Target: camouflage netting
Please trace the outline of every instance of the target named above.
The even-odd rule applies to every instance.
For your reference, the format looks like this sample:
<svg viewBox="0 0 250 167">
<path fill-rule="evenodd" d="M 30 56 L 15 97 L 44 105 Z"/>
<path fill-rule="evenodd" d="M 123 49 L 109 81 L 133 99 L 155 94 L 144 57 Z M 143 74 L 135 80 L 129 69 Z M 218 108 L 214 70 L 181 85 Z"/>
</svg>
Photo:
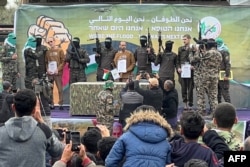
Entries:
<svg viewBox="0 0 250 167">
<path fill-rule="evenodd" d="M 83 82 L 79 83 L 76 83 L 71 85 L 70 90 L 70 114 L 73 115 L 95 115 L 96 111 L 98 107 L 97 102 L 97 96 L 99 92 L 104 89 L 103 88 L 104 82 Z M 122 89 L 125 85 L 125 83 L 119 83 L 115 82 L 115 86 L 113 91 L 114 97 L 115 115 L 118 115 L 120 108 L 121 104 L 121 100 L 119 94 Z M 147 88 L 147 84 L 142 82 L 141 86 L 144 90 L 145 89 Z"/>
</svg>

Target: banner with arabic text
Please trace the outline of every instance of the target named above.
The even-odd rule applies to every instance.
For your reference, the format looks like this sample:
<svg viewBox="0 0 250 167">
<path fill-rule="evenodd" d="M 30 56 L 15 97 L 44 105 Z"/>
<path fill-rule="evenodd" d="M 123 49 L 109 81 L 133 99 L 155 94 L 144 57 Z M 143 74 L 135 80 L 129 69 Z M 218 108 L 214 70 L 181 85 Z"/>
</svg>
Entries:
<svg viewBox="0 0 250 167">
<path fill-rule="evenodd" d="M 201 33 L 203 38 L 214 38 L 221 37 L 230 50 L 232 70 L 234 78 L 231 83 L 231 90 L 232 101 L 237 107 L 244 108 L 249 108 L 250 104 L 249 100 L 250 96 L 249 90 L 250 66 L 250 49 L 249 45 L 250 37 L 250 13 L 248 7 L 230 6 L 195 6 L 179 5 L 157 4 L 99 4 L 81 4 L 83 5 L 60 6 L 46 6 L 24 5 L 19 8 L 16 13 L 16 18 L 15 29 L 17 36 L 17 44 L 18 50 L 21 56 L 21 51 L 27 39 L 28 35 L 41 35 L 43 38 L 43 44 L 47 45 L 46 40 L 52 36 L 56 36 L 56 44 L 63 48 L 65 52 L 70 42 L 68 41 L 73 37 L 80 37 L 82 46 L 87 50 L 90 56 L 91 60 L 86 71 L 88 75 L 88 81 L 95 81 L 96 64 L 94 58 L 95 38 L 98 37 L 102 43 L 107 36 L 113 38 L 113 46 L 118 49 L 119 41 L 127 41 L 127 49 L 134 51 L 139 44 L 139 36 L 150 33 L 155 51 L 158 52 L 158 32 L 161 31 L 163 42 L 170 40 L 174 41 L 173 51 L 176 52 L 179 46 L 183 45 L 182 38 L 183 34 L 189 34 L 193 37 L 198 38 L 198 25 L 200 20 L 202 26 Z M 68 92 L 68 69 L 66 65 L 63 79 L 64 91 Z M 20 67 L 24 72 L 24 64 L 19 56 L 20 60 Z M 176 88 L 179 90 L 179 83 Z M 64 100 L 69 102 L 69 99 Z"/>
</svg>

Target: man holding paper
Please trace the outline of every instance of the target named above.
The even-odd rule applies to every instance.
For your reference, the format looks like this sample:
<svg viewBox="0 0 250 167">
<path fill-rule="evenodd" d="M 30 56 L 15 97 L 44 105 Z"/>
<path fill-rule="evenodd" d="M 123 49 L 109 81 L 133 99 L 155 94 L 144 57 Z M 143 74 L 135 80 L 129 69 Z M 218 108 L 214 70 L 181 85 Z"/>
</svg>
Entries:
<svg viewBox="0 0 250 167">
<path fill-rule="evenodd" d="M 193 79 L 193 68 L 190 63 L 189 57 L 189 53 L 192 51 L 191 44 L 191 37 L 189 34 L 185 34 L 183 37 L 183 42 L 184 46 L 180 46 L 178 49 L 177 64 L 177 69 L 179 76 L 179 82 L 181 86 L 182 99 L 183 99 L 184 106 L 184 110 L 190 109 L 193 105 L 193 90 L 194 86 Z"/>
<path fill-rule="evenodd" d="M 45 61 L 47 68 L 47 72 L 49 80 L 51 80 L 53 84 L 55 80 L 55 82 L 58 90 L 59 98 L 59 109 L 62 110 L 63 110 L 63 96 L 62 77 L 63 69 L 65 62 L 65 57 L 64 53 L 62 49 L 55 45 L 55 40 L 53 37 L 49 37 L 51 38 L 48 38 L 48 42 L 46 42 L 50 45 L 50 49 L 46 52 Z M 54 105 L 53 95 L 52 93 L 52 109 Z"/>
<path fill-rule="evenodd" d="M 126 49 L 126 43 L 125 41 L 121 41 L 119 46 L 120 50 L 120 51 L 116 53 L 114 60 L 115 65 L 117 69 L 120 74 L 120 78 L 119 81 L 122 82 L 126 82 L 129 77 L 132 73 L 135 66 L 135 60 L 134 56 L 131 51 L 127 50 Z"/>
</svg>

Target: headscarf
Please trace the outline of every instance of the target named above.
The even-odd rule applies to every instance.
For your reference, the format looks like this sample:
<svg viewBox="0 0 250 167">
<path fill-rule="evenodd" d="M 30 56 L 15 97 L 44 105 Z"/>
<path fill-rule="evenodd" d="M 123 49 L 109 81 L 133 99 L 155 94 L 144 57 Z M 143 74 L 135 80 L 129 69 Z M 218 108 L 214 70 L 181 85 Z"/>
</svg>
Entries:
<svg viewBox="0 0 250 167">
<path fill-rule="evenodd" d="M 7 37 L 4 42 L 4 44 L 7 44 L 11 46 L 12 47 L 16 47 L 16 35 L 13 33 L 9 33 Z"/>
<path fill-rule="evenodd" d="M 215 40 L 217 44 L 217 49 L 220 51 L 228 51 L 229 53 L 229 50 L 225 43 L 224 42 L 222 38 L 216 38 L 216 40 Z"/>
<path fill-rule="evenodd" d="M 24 62 L 25 62 L 24 53 L 25 49 L 28 49 L 29 48 L 35 51 L 36 49 L 36 38 L 32 36 L 29 36 L 26 43 L 25 44 L 25 45 L 22 51 L 22 57 Z"/>
<path fill-rule="evenodd" d="M 29 36 L 26 43 L 25 44 L 24 49 L 31 48 L 33 50 L 37 49 L 36 48 L 36 38 L 32 36 Z"/>
</svg>

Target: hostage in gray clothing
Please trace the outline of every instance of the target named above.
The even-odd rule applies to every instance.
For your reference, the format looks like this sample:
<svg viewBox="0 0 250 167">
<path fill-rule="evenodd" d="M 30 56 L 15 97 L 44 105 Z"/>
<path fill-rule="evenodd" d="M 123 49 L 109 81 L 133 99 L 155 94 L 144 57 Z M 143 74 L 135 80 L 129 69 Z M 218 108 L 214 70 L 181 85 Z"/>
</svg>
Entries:
<svg viewBox="0 0 250 167">
<path fill-rule="evenodd" d="M 46 150 L 53 157 L 57 157 L 61 155 L 63 150 L 63 145 L 53 136 L 51 131 L 49 127 L 43 123 L 40 111 L 40 106 L 38 102 L 35 94 L 32 90 L 28 89 L 24 89 L 17 92 L 14 97 L 14 103 L 12 104 L 12 108 L 15 113 L 15 117 L 11 118 L 6 122 L 0 126 L 0 167 L 45 167 L 45 156 Z"/>
</svg>

